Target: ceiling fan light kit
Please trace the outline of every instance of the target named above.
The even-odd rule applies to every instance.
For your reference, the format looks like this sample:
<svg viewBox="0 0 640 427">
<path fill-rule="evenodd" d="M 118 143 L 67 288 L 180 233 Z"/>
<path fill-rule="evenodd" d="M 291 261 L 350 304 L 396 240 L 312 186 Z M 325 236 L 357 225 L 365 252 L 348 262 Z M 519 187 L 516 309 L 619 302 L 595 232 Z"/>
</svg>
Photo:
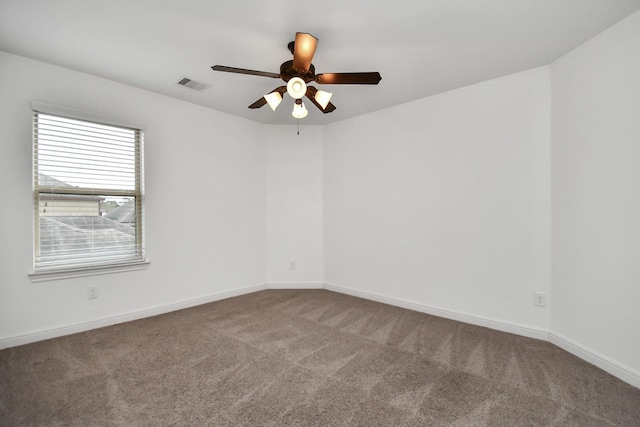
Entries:
<svg viewBox="0 0 640 427">
<path fill-rule="evenodd" d="M 329 103 L 332 96 L 332 93 L 319 90 L 315 94 L 314 98 L 322 108 L 323 110 L 326 109 L 326 108 Z"/>
<path fill-rule="evenodd" d="M 276 109 L 282 101 L 282 96 L 279 92 L 275 91 L 263 96 L 265 97 L 264 98 L 273 111 L 277 110 Z"/>
<path fill-rule="evenodd" d="M 288 85 L 278 87 L 268 94 L 262 97 L 248 107 L 252 109 L 260 108 L 267 103 L 274 112 L 282 101 L 282 97 L 285 92 L 295 99 L 294 109 L 292 115 L 296 118 L 303 118 L 308 115 L 308 111 L 301 100 L 305 96 L 325 114 L 333 111 L 337 108 L 330 102 L 333 93 L 319 90 L 307 84 L 313 82 L 320 84 L 352 84 L 377 85 L 381 79 L 380 72 L 329 73 L 315 74 L 315 66 L 311 63 L 319 40 L 310 34 L 298 32 L 294 41 L 289 43 L 288 47 L 293 55 L 293 60 L 286 61 L 280 65 L 280 74 L 218 65 L 211 66 L 214 71 L 219 71 L 282 79 Z"/>
<path fill-rule="evenodd" d="M 296 99 L 296 101 L 293 108 L 292 115 L 294 118 L 299 119 L 305 118 L 308 114 L 308 111 L 304 105 L 304 104 L 300 99 Z"/>
<path fill-rule="evenodd" d="M 292 98 L 296 99 L 300 99 L 306 95 L 307 87 L 305 82 L 299 77 L 293 77 L 288 81 L 287 86 L 287 92 Z"/>
</svg>

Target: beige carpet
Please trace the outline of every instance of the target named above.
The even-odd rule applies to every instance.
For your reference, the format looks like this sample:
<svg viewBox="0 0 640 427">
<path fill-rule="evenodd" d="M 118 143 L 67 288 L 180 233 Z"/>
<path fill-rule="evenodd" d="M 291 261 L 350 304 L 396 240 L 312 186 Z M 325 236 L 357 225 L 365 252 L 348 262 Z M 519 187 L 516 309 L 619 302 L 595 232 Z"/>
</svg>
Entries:
<svg viewBox="0 0 640 427">
<path fill-rule="evenodd" d="M 323 290 L 268 290 L 151 318 L 0 351 L 0 425 L 121 426 L 461 426 L 640 426 L 640 391 L 549 343 L 490 330 Z"/>
</svg>

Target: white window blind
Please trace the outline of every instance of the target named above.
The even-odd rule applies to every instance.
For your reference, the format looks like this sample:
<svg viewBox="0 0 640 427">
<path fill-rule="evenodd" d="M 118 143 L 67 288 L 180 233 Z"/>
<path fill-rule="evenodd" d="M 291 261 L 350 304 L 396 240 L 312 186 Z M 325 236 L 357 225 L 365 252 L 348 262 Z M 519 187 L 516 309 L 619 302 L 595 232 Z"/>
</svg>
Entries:
<svg viewBox="0 0 640 427">
<path fill-rule="evenodd" d="M 80 268 L 144 261 L 142 151 L 143 132 L 139 129 L 122 127 L 54 115 L 35 111 L 33 127 L 33 152 L 35 228 L 35 249 L 34 266 L 36 271 Z"/>
</svg>

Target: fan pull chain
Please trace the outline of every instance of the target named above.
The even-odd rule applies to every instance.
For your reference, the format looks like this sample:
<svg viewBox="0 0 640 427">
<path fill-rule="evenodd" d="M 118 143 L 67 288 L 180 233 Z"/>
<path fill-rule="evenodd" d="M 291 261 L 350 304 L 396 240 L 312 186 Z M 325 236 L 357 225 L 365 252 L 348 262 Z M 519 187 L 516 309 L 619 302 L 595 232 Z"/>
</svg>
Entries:
<svg viewBox="0 0 640 427">
<path fill-rule="evenodd" d="M 299 129 L 299 125 L 300 121 L 301 120 L 297 119 L 297 135 L 298 135 L 300 134 Z"/>
</svg>

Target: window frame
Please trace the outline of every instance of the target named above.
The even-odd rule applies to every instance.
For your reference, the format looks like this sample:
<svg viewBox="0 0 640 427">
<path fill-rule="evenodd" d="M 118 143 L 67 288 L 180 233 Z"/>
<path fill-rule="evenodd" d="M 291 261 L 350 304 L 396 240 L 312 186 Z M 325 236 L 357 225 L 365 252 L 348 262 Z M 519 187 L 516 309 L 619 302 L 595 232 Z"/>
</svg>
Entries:
<svg viewBox="0 0 640 427">
<path fill-rule="evenodd" d="M 34 282 L 76 277 L 105 274 L 144 269 L 148 267 L 149 262 L 146 258 L 144 213 L 145 209 L 144 194 L 144 133 L 146 126 L 140 123 L 116 117 L 49 104 L 38 101 L 31 101 L 32 117 L 32 125 L 37 114 L 43 114 L 61 117 L 93 123 L 131 129 L 135 131 L 137 149 L 135 162 L 138 176 L 137 187 L 133 190 L 110 190 L 102 191 L 101 195 L 125 196 L 134 197 L 136 206 L 135 241 L 136 252 L 140 257 L 109 262 L 85 263 L 75 266 L 37 266 L 36 261 L 40 248 L 40 229 L 39 206 L 40 194 L 88 194 L 84 189 L 79 189 L 59 187 L 46 187 L 47 191 L 43 192 L 44 188 L 39 186 L 37 164 L 35 157 L 35 151 L 37 143 L 35 133 L 33 137 L 33 144 L 31 156 L 32 164 L 32 188 L 34 216 L 33 234 L 33 259 L 32 270 L 28 275 Z"/>
</svg>

